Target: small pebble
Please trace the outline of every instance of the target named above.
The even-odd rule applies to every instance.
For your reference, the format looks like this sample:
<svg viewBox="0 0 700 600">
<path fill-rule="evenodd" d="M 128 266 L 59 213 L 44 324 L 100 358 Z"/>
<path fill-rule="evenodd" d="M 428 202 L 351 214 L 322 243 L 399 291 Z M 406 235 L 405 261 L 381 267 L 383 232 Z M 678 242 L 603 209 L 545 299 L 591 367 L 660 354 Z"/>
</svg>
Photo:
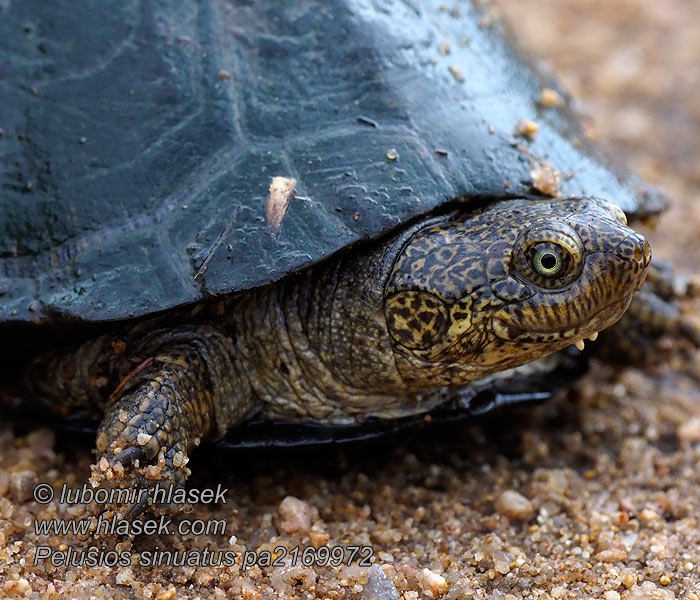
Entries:
<svg viewBox="0 0 700 600">
<path fill-rule="evenodd" d="M 547 108 L 551 108 L 562 104 L 562 98 L 560 94 L 555 90 L 551 88 L 542 88 L 539 103 L 542 107 Z"/>
<path fill-rule="evenodd" d="M 700 441 L 700 417 L 692 417 L 678 427 L 677 431 L 677 435 L 680 441 L 684 443 L 694 443 Z"/>
<path fill-rule="evenodd" d="M 532 185 L 534 189 L 547 196 L 555 197 L 559 195 L 559 187 L 560 177 L 558 171 L 552 167 L 548 162 L 538 163 L 531 168 Z"/>
<path fill-rule="evenodd" d="M 444 577 L 426 568 L 425 568 L 418 572 L 418 581 L 424 591 L 429 591 L 435 596 L 439 596 L 445 593 L 448 589 L 448 585 Z"/>
<path fill-rule="evenodd" d="M 5 592 L 12 596 L 22 596 L 31 591 L 31 587 L 27 579 L 23 578 L 18 579 L 5 582 L 3 588 Z"/>
<path fill-rule="evenodd" d="M 151 440 L 152 439 L 152 435 L 148 434 L 142 432 L 138 434 L 137 438 L 137 442 L 140 446 L 144 446 L 148 444 Z"/>
<path fill-rule="evenodd" d="M 657 512 L 648 508 L 646 508 L 639 512 L 639 520 L 647 524 L 659 520 L 659 516 Z"/>
<path fill-rule="evenodd" d="M 120 568 L 117 573 L 116 578 L 116 583 L 120 585 L 129 585 L 134 582 L 134 576 L 131 567 Z"/>
<path fill-rule="evenodd" d="M 9 475 L 5 470 L 0 469 L 0 497 L 4 497 L 8 493 L 9 489 L 9 485 L 10 479 Z"/>
<path fill-rule="evenodd" d="M 171 587 L 166 590 L 160 591 L 156 597 L 156 600 L 171 600 L 176 596 L 176 591 L 175 587 Z"/>
<path fill-rule="evenodd" d="M 284 534 L 299 533 L 308 533 L 313 520 L 318 517 L 318 512 L 315 507 L 293 496 L 288 496 L 283 499 L 278 508 L 278 517 L 277 527 L 279 532 Z"/>
<path fill-rule="evenodd" d="M 24 502 L 28 500 L 32 497 L 34 488 L 38 482 L 38 477 L 34 471 L 27 470 L 23 470 L 10 474 L 10 480 L 9 485 L 10 495 L 13 500 L 17 502 Z"/>
<path fill-rule="evenodd" d="M 526 119 L 521 119 L 517 123 L 515 132 L 517 136 L 525 137 L 531 140 L 535 139 L 538 129 L 538 124 L 532 120 Z"/>
<path fill-rule="evenodd" d="M 307 589 L 313 586 L 316 582 L 316 575 L 311 568 L 298 564 L 274 569 L 271 573 L 270 582 L 277 591 L 286 594 L 277 597 L 290 597 L 290 592 L 300 589 Z M 298 597 L 296 593 L 294 597 Z"/>
<path fill-rule="evenodd" d="M 449 70 L 455 80 L 460 83 L 464 83 L 465 79 L 458 65 L 450 65 Z"/>
<path fill-rule="evenodd" d="M 505 490 L 498 498 L 495 503 L 495 507 L 498 513 L 514 520 L 526 520 L 532 517 L 534 511 L 531 501 L 515 490 Z"/>
<path fill-rule="evenodd" d="M 196 576 L 196 581 L 197 585 L 202 586 L 208 586 L 214 581 L 215 575 L 213 574 L 211 569 L 205 568 L 197 571 Z"/>
<path fill-rule="evenodd" d="M 441 42 L 438 46 L 438 53 L 443 56 L 447 55 L 451 52 L 451 48 L 449 43 L 445 42 Z"/>
<path fill-rule="evenodd" d="M 503 575 L 508 574 L 511 569 L 511 564 L 514 560 L 514 556 L 508 552 L 500 551 L 501 550 L 493 552 L 492 557 L 494 563 L 494 567 L 497 572 Z"/>
<path fill-rule="evenodd" d="M 618 548 L 612 548 L 603 550 L 595 554 L 594 558 L 598 561 L 608 563 L 619 562 L 623 562 L 627 560 L 627 553 L 624 549 Z"/>
<path fill-rule="evenodd" d="M 641 584 L 633 586 L 629 591 L 628 600 L 675 600 L 675 594 L 668 590 L 664 590 L 656 586 L 653 582 L 646 581 Z"/>
<path fill-rule="evenodd" d="M 319 548 L 327 544 L 331 536 L 327 532 L 317 531 L 309 531 L 309 541 L 314 547 Z"/>
<path fill-rule="evenodd" d="M 364 587 L 363 592 L 363 596 L 369 600 L 398 600 L 400 595 L 393 581 L 386 576 L 381 566 L 374 564 L 369 569 L 367 583 Z"/>
</svg>

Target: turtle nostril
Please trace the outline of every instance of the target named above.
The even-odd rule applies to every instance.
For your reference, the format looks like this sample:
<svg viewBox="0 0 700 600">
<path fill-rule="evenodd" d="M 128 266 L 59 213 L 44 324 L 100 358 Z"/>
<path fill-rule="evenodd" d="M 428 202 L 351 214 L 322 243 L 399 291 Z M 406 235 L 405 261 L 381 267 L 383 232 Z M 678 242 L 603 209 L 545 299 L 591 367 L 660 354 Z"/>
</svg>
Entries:
<svg viewBox="0 0 700 600">
<path fill-rule="evenodd" d="M 651 249 L 646 239 L 643 236 L 633 233 L 620 242 L 617 248 L 620 258 L 645 268 L 651 262 Z"/>
</svg>

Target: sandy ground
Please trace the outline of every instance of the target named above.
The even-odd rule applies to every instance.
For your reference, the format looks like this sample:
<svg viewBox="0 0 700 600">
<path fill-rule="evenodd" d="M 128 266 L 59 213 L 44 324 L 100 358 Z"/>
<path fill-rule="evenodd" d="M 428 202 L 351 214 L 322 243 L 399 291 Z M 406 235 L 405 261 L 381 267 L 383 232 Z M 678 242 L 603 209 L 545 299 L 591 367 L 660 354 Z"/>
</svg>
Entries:
<svg viewBox="0 0 700 600">
<path fill-rule="evenodd" d="M 484 423 L 356 450 L 309 452 L 229 453 L 206 449 L 192 460 L 194 488 L 228 487 L 227 504 L 212 508 L 201 504 L 174 519 L 223 520 L 226 531 L 215 535 L 143 535 L 133 540 L 109 536 L 94 540 L 81 535 L 36 535 L 34 520 L 94 516 L 95 509 L 52 502 L 42 506 L 30 498 L 37 480 L 77 488 L 87 481 L 91 439 L 61 437 L 45 429 L 24 432 L 0 425 L 0 597 L 47 598 L 372 598 L 384 600 L 428 598 L 510 600 L 515 598 L 698 599 L 700 590 L 700 357 L 679 358 L 671 355 L 662 368 L 613 370 L 599 363 L 575 388 L 537 409 L 492 418 Z M 600 141 L 649 180 L 667 188 L 675 207 L 651 234 L 654 250 L 691 274 L 700 263 L 700 101 L 700 4 L 694 0 L 501 0 L 497 3 L 512 20 L 523 43 L 546 59 L 591 116 Z M 56 551 L 114 550 L 137 561 L 156 549 L 182 553 L 205 549 L 237 552 L 233 566 L 52 566 L 49 561 L 34 562 L 38 546 L 50 546 Z M 303 550 L 311 563 L 324 559 L 315 547 L 371 546 L 375 566 L 303 566 Z M 242 570 L 243 553 L 255 550 L 258 561 L 276 546 L 301 547 L 297 566 L 269 567 L 262 564 Z"/>
</svg>

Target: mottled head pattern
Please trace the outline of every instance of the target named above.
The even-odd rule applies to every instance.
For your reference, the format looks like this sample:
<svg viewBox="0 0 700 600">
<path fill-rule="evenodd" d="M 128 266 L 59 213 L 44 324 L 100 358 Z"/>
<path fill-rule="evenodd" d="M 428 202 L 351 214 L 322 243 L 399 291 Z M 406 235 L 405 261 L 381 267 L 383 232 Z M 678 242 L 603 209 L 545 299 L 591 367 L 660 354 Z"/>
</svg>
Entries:
<svg viewBox="0 0 700 600">
<path fill-rule="evenodd" d="M 520 199 L 493 203 L 480 210 L 453 214 L 439 224 L 426 227 L 415 234 L 403 248 L 386 286 L 385 315 L 399 369 L 405 382 L 416 387 L 467 383 L 487 374 L 535 360 L 594 334 L 619 320 L 644 280 L 651 256 L 649 245 L 643 237 L 627 227 L 624 213 L 615 204 L 595 198 L 546 201 Z"/>
</svg>

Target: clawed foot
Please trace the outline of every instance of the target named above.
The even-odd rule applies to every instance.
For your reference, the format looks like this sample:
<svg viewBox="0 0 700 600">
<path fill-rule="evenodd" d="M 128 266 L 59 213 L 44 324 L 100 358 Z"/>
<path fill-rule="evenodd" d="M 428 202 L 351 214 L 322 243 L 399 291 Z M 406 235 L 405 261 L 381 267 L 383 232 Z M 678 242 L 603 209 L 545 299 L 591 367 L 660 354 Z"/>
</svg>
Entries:
<svg viewBox="0 0 700 600">
<path fill-rule="evenodd" d="M 178 394 L 177 390 L 161 377 L 148 377 L 133 389 L 129 390 L 109 405 L 97 436 L 98 463 L 93 466 L 91 481 L 92 485 L 106 485 L 113 488 L 143 489 L 137 502 L 127 510 L 127 516 L 133 517 L 144 511 L 149 503 L 149 497 L 155 485 L 182 487 L 190 472 L 187 467 L 189 450 L 198 443 L 197 434 L 201 434 L 207 424 L 206 419 Z"/>
<path fill-rule="evenodd" d="M 136 501 L 127 508 L 123 516 L 127 519 L 133 519 L 145 511 L 148 507 L 153 505 L 152 493 L 156 485 L 162 488 L 172 486 L 183 487 L 185 480 L 189 474 L 189 470 L 186 466 L 188 459 L 178 443 L 168 449 L 160 448 L 155 457 L 150 459 L 146 450 L 139 446 L 131 446 L 119 451 L 124 440 L 114 440 L 93 467 L 91 481 L 95 485 L 105 485 L 115 488 L 138 490 Z M 118 507 L 121 513 L 125 507 Z M 110 457 L 116 451 L 118 452 Z"/>
</svg>

